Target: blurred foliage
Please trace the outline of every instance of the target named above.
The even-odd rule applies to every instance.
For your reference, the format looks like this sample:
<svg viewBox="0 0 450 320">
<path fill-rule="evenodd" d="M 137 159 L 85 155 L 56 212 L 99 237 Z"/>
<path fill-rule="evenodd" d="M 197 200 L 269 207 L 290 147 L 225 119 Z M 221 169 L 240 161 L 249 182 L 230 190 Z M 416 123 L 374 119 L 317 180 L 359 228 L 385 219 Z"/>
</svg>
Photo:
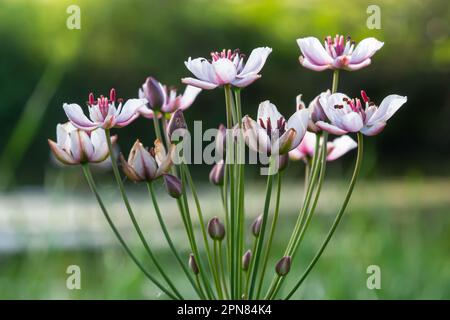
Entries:
<svg viewBox="0 0 450 320">
<path fill-rule="evenodd" d="M 189 75 L 183 63 L 189 57 L 208 56 L 210 51 L 225 48 L 239 48 L 248 54 L 256 46 L 271 46 L 274 50 L 262 72 L 263 77 L 243 92 L 244 113 L 255 114 L 259 102 L 268 99 L 277 104 L 284 113 L 292 112 L 296 94 L 303 93 L 306 102 L 330 86 L 331 76 L 329 72 L 317 73 L 301 68 L 297 60 L 300 53 L 294 39 L 310 35 L 322 38 L 329 34 L 348 34 L 358 41 L 367 36 L 374 36 L 385 42 L 383 49 L 374 57 L 372 65 L 358 72 L 341 74 L 340 90 L 356 96 L 363 87 L 377 103 L 390 93 L 408 95 L 408 103 L 392 120 L 384 133 L 368 142 L 366 174 L 414 175 L 449 174 L 450 132 L 448 121 L 450 114 L 450 96 L 448 85 L 450 66 L 449 13 L 447 0 L 380 1 L 382 29 L 370 31 L 366 26 L 368 1 L 323 0 L 315 1 L 224 0 L 218 1 L 194 0 L 185 1 L 165 0 L 94 0 L 1 0 L 0 5 L 0 92 L 2 99 L 0 110 L 1 128 L 0 152 L 4 149 L 32 93 L 48 68 L 58 69 L 62 74 L 39 129 L 32 133 L 32 141 L 21 161 L 17 160 L 19 183 L 42 183 L 49 156 L 46 138 L 55 136 L 55 124 L 66 120 L 62 107 L 63 102 L 76 102 L 83 104 L 89 92 L 107 93 L 110 87 L 116 87 L 119 97 L 136 97 L 138 87 L 148 75 L 153 75 L 164 83 L 181 87 L 180 78 Z M 223 94 L 220 89 L 202 93 L 195 104 L 186 114 L 188 120 L 204 120 L 204 127 L 215 127 L 224 120 Z M 152 127 L 148 120 L 139 119 L 134 125 L 120 131 L 121 146 L 126 150 L 137 136 L 148 144 L 153 138 Z M 75 3 L 81 7 L 81 30 L 66 29 L 67 7 Z M 39 103 L 31 108 L 47 108 Z M 24 133 L 23 142 L 28 139 Z"/>
</svg>

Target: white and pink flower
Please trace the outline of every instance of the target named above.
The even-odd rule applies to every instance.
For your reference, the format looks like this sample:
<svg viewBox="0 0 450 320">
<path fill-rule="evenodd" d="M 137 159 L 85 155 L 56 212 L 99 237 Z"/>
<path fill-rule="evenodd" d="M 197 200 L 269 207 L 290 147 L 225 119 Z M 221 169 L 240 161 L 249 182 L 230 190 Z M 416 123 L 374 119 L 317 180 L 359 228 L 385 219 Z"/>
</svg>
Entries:
<svg viewBox="0 0 450 320">
<path fill-rule="evenodd" d="M 109 152 L 104 130 L 100 128 L 88 132 L 83 130 L 78 129 L 70 122 L 62 124 L 58 124 L 56 128 L 57 136 L 56 142 L 48 139 L 49 146 L 56 159 L 62 163 L 68 165 L 74 165 L 86 163 L 100 163 L 107 159 Z M 113 145 L 116 142 L 117 136 L 111 137 Z"/>
<path fill-rule="evenodd" d="M 342 136 L 337 138 L 332 141 L 327 142 L 327 152 L 326 161 L 333 161 L 339 158 L 348 152 L 357 147 L 357 142 L 347 135 Z M 294 149 L 289 152 L 289 158 L 294 161 L 301 160 L 307 161 L 313 157 L 315 151 L 316 139 L 316 135 L 310 132 L 306 132 L 305 136 L 299 145 Z M 322 141 L 319 142 L 322 144 Z"/>
<path fill-rule="evenodd" d="M 329 121 L 319 121 L 315 123 L 317 127 L 332 134 L 341 135 L 351 132 L 360 132 L 366 135 L 371 136 L 375 135 L 381 132 L 386 125 L 387 120 L 391 118 L 407 100 L 407 96 L 401 96 L 394 94 L 384 98 L 379 107 L 372 102 L 364 91 L 361 92 L 363 102 L 359 99 L 351 99 L 344 94 L 340 93 L 333 94 L 328 97 L 320 97 L 320 103 Z"/>
<path fill-rule="evenodd" d="M 101 96 L 96 100 L 94 99 L 94 95 L 90 92 L 88 101 L 89 113 L 89 118 L 84 114 L 82 109 L 79 105 L 74 103 L 70 104 L 65 103 L 63 106 L 65 113 L 74 126 L 82 130 L 90 131 L 99 128 L 107 129 L 124 127 L 136 119 L 139 115 L 138 110 L 147 102 L 143 99 L 129 99 L 122 106 L 122 101 L 119 99 L 117 108 L 116 105 L 116 93 L 114 89 L 111 88 L 109 100 L 107 97 Z"/>
<path fill-rule="evenodd" d="M 172 113 L 179 109 L 184 110 L 191 106 L 202 89 L 190 85 L 186 86 L 183 94 L 177 94 L 177 89 L 173 87 L 169 87 L 162 84 L 153 77 L 148 77 L 139 90 L 139 98 L 147 101 L 147 104 L 143 106 L 139 109 L 139 113 L 144 117 L 152 119 L 154 116 L 156 111 L 161 112 L 157 115 L 161 117 L 163 113 Z"/>
<path fill-rule="evenodd" d="M 336 35 L 334 39 L 330 36 L 326 37 L 323 46 L 318 39 L 314 37 L 298 38 L 297 42 L 302 53 L 299 59 L 301 64 L 307 68 L 316 71 L 322 71 L 328 69 L 342 69 L 352 71 L 360 69 L 367 66 L 371 63 L 371 57 L 385 44 L 372 37 L 367 38 L 363 40 L 355 47 L 355 43 L 349 36 L 344 41 L 344 36 L 340 35 Z"/>
<path fill-rule="evenodd" d="M 242 119 L 244 137 L 248 146 L 253 150 L 265 154 L 285 154 L 299 145 L 306 132 L 309 118 L 309 112 L 304 109 L 298 110 L 286 121 L 284 117 L 279 113 L 275 105 L 268 101 L 264 101 L 259 105 L 257 117 L 257 122 L 247 115 Z"/>
<path fill-rule="evenodd" d="M 203 58 L 189 59 L 184 63 L 188 69 L 196 78 L 189 77 L 181 79 L 183 83 L 204 89 L 213 89 L 219 86 L 226 85 L 231 85 L 237 87 L 246 87 L 261 77 L 259 73 L 263 67 L 266 61 L 268 56 L 273 50 L 268 47 L 260 47 L 253 50 L 248 58 L 247 62 L 244 62 L 244 56 L 237 50 L 234 51 L 225 49 L 221 52 L 211 52 L 212 61 Z"/>
</svg>

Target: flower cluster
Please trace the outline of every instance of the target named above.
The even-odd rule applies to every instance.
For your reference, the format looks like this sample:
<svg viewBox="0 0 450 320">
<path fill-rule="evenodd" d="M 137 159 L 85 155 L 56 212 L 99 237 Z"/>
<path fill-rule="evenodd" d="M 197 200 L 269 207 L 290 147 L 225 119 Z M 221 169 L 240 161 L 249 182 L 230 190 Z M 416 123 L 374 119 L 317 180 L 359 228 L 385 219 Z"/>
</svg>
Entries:
<svg viewBox="0 0 450 320">
<path fill-rule="evenodd" d="M 294 256 L 318 204 L 327 163 L 336 160 L 352 150 L 357 149 L 356 163 L 345 199 L 323 244 L 301 279 L 297 282 L 285 298 L 290 298 L 302 283 L 326 247 L 348 203 L 360 170 L 363 148 L 363 136 L 375 136 L 384 129 L 388 120 L 407 102 L 407 97 L 394 94 L 388 95 L 377 106 L 362 89 L 359 97 L 338 92 L 339 70 L 354 71 L 368 66 L 376 52 L 382 48 L 383 43 L 374 38 L 363 39 L 357 46 L 350 38 L 326 36 L 323 46 L 314 36 L 296 40 L 301 50 L 300 65 L 315 71 L 333 70 L 332 89 L 317 93 L 307 106 L 299 94 L 289 116 L 283 116 L 275 105 L 268 100 L 260 102 L 255 119 L 242 112 L 240 92 L 261 77 L 261 71 L 272 51 L 268 46 L 253 49 L 248 58 L 238 50 L 212 51 L 210 60 L 203 58 L 189 59 L 184 63 L 193 76 L 180 79 L 186 86 L 181 95 L 175 88 L 163 84 L 153 77 L 148 77 L 138 90 L 138 97 L 125 100 L 116 98 L 115 88 L 108 95 L 95 98 L 93 92 L 88 95 L 86 116 L 81 106 L 75 103 L 64 103 L 63 108 L 69 121 L 56 126 L 56 141 L 48 140 L 51 151 L 58 161 L 66 165 L 81 165 L 88 183 L 113 231 L 128 254 L 149 279 L 170 298 L 179 300 L 183 297 L 154 254 L 136 219 L 119 170 L 119 165 L 128 181 L 147 183 L 154 210 L 171 251 L 198 296 L 203 299 L 273 299 L 279 297 L 279 290 L 294 264 Z M 192 105 L 201 91 L 221 88 L 225 91 L 226 126 L 220 125 L 213 143 L 218 158 L 209 175 L 209 181 L 220 189 L 221 203 L 225 212 L 223 220 L 214 215 L 206 225 L 196 189 L 184 153 L 184 138 L 190 136 L 183 112 Z M 146 270 L 130 249 L 111 219 L 99 193 L 88 164 L 104 162 L 108 157 L 123 201 L 135 229 L 163 282 Z M 300 204 L 299 215 L 285 251 L 272 256 L 271 247 L 279 215 L 282 177 L 289 160 L 302 160 L 305 164 L 305 188 Z M 260 164 L 274 170 L 268 170 L 266 193 L 262 210 L 249 228 L 253 239 L 253 246 L 249 250 L 244 225 L 246 221 L 244 163 L 238 161 L 246 156 L 246 148 L 258 156 L 268 158 L 269 162 Z M 176 200 L 192 253 L 182 260 L 175 247 L 164 221 L 153 186 L 158 180 L 163 180 L 167 193 Z M 117 142 L 117 135 L 111 135 L 111 130 L 125 127 L 140 117 L 153 120 L 156 139 L 152 148 L 147 148 L 137 139 L 126 158 L 121 152 L 118 163 L 113 148 Z M 194 199 L 206 255 L 200 254 L 189 204 L 188 190 Z M 266 294 L 262 296 L 267 266 L 270 261 L 277 261 L 272 267 L 273 280 Z M 275 208 L 271 219 L 271 202 L 273 178 L 276 174 L 277 180 Z M 181 141 L 175 139 L 175 133 L 182 137 Z M 224 245 L 228 254 L 221 253 Z M 329 135 L 339 136 L 329 140 Z M 270 222 L 270 233 L 266 232 Z M 351 135 L 358 137 L 356 142 Z M 222 261 L 226 256 L 227 264 Z"/>
</svg>

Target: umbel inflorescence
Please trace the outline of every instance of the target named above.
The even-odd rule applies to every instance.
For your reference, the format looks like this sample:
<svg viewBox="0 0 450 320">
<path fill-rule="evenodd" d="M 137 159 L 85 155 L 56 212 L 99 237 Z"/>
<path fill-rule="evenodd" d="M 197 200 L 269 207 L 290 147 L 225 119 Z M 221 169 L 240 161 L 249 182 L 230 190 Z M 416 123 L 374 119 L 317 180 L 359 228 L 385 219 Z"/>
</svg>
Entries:
<svg viewBox="0 0 450 320">
<path fill-rule="evenodd" d="M 107 96 L 96 97 L 89 93 L 86 114 L 78 104 L 72 103 L 62 105 L 69 121 L 58 125 L 56 142 L 49 139 L 50 148 L 56 159 L 65 165 L 80 165 L 103 214 L 118 240 L 130 257 L 152 283 L 170 299 L 185 299 L 178 287 L 154 253 L 137 220 L 127 194 L 119 166 L 128 180 L 147 185 L 153 208 L 173 257 L 192 287 L 192 293 L 201 299 L 289 299 L 303 283 L 321 256 L 337 227 L 347 206 L 360 170 L 363 154 L 363 136 L 373 136 L 379 134 L 396 111 L 407 101 L 406 97 L 393 94 L 387 96 L 379 104 L 363 90 L 357 95 L 338 92 L 339 70 L 355 71 L 368 66 L 373 56 L 384 44 L 374 38 L 367 38 L 356 44 L 349 37 L 325 37 L 324 43 L 313 37 L 297 39 L 301 51 L 300 62 L 303 67 L 316 71 L 332 70 L 332 83 L 329 90 L 319 93 L 307 106 L 299 94 L 291 113 L 285 117 L 269 99 L 260 103 L 256 117 L 242 114 L 241 91 L 258 79 L 272 49 L 265 47 L 255 48 L 248 57 L 238 50 L 213 51 L 209 58 L 190 58 L 184 63 L 193 76 L 181 79 L 186 86 L 182 94 L 152 77 L 148 77 L 138 90 L 138 97 L 126 100 L 118 99 L 113 88 Z M 190 161 L 187 146 L 190 138 L 189 129 L 183 114 L 194 102 L 200 91 L 216 89 L 224 89 L 226 118 L 214 133 L 215 160 L 208 178 L 220 193 L 220 204 L 216 212 L 203 212 L 200 199 L 190 172 Z M 336 214 L 335 218 L 318 251 L 300 278 L 293 277 L 285 284 L 295 263 L 294 258 L 310 224 L 318 203 L 328 162 L 336 160 L 356 147 L 357 153 L 354 170 L 344 199 Z M 90 169 L 90 163 L 108 162 L 113 172 L 122 200 L 135 230 L 156 271 L 151 273 L 129 247 L 111 218 L 99 192 Z M 280 251 L 271 250 L 278 224 L 283 176 L 289 161 L 302 160 L 305 170 L 304 190 L 300 196 L 298 216 L 285 249 Z M 268 180 L 261 213 L 250 226 L 246 226 L 245 185 L 246 154 L 255 154 Z M 151 120 L 157 138 L 150 149 L 137 140 L 127 155 L 117 155 L 113 149 L 118 140 L 117 135 L 112 136 L 110 131 L 130 125 L 140 116 Z M 186 248 L 177 248 L 167 227 L 153 187 L 162 180 L 167 192 L 177 203 L 179 218 L 185 229 L 189 252 L 181 254 Z M 192 214 L 198 215 L 199 226 L 193 224 Z M 338 136 L 330 140 L 329 135 Z M 274 258 L 277 262 L 269 263 Z"/>
</svg>

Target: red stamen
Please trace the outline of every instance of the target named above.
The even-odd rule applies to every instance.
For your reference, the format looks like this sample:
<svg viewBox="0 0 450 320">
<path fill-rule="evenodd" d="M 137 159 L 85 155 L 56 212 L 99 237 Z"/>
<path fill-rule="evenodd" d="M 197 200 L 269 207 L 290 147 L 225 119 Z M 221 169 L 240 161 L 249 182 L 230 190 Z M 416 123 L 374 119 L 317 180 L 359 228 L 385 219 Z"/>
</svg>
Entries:
<svg viewBox="0 0 450 320">
<path fill-rule="evenodd" d="M 94 105 L 95 102 L 93 93 L 91 92 L 89 95 L 88 101 L 89 105 L 92 105 L 90 106 Z"/>
<path fill-rule="evenodd" d="M 369 98 L 364 90 L 361 90 L 361 96 L 363 100 L 365 103 L 370 102 L 370 98 Z"/>
<path fill-rule="evenodd" d="M 116 92 L 114 88 L 113 87 L 110 91 L 110 98 L 111 102 L 114 102 L 116 99 Z"/>
</svg>

